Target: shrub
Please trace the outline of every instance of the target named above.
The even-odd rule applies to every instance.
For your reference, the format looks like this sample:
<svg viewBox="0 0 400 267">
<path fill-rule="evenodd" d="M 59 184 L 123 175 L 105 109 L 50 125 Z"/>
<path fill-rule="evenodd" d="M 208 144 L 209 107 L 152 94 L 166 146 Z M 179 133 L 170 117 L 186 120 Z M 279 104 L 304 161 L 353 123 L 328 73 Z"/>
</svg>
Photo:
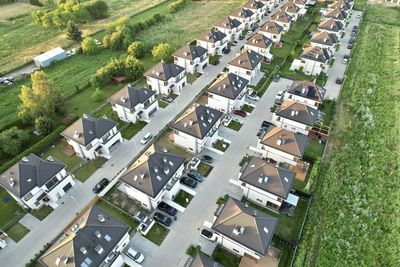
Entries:
<svg viewBox="0 0 400 267">
<path fill-rule="evenodd" d="M 130 55 L 136 58 L 140 58 L 144 56 L 146 48 L 144 43 L 140 41 L 135 41 L 129 46 L 127 51 L 128 55 Z"/>
<path fill-rule="evenodd" d="M 46 135 L 50 133 L 54 130 L 54 120 L 51 118 L 47 116 L 42 116 L 35 119 L 35 129 L 42 135 Z"/>
<path fill-rule="evenodd" d="M 96 102 L 100 102 L 100 101 L 104 100 L 105 96 L 104 92 L 99 88 L 96 88 L 94 92 L 92 93 L 91 98 L 92 100 Z"/>
<path fill-rule="evenodd" d="M 101 48 L 99 47 L 101 46 L 97 45 L 92 37 L 85 37 L 82 42 L 81 45 L 82 49 L 82 53 L 86 55 L 94 55 L 99 53 Z"/>
<path fill-rule="evenodd" d="M 187 248 L 186 253 L 186 254 L 191 255 L 189 256 L 195 257 L 198 253 L 199 252 L 201 251 L 201 247 L 200 245 L 194 246 L 195 245 L 191 245 Z"/>
<path fill-rule="evenodd" d="M 105 1 L 99 0 L 95 0 L 91 2 L 90 2 L 87 8 L 92 17 L 96 19 L 101 19 L 105 18 L 109 16 L 108 10 L 108 6 Z"/>
<path fill-rule="evenodd" d="M 9 129 L 4 131 L 0 133 L 0 149 L 4 154 L 8 154 L 9 155 L 14 156 L 21 152 L 22 148 L 25 143 L 29 138 L 29 137 L 28 133 L 24 130 L 18 128 L 18 127 L 14 126 Z"/>
<path fill-rule="evenodd" d="M 170 45 L 167 43 L 161 43 L 153 47 L 152 52 L 151 50 L 153 57 L 157 60 L 162 60 L 166 62 L 171 62 L 172 60 L 172 53 L 174 52 L 174 48 Z"/>
<path fill-rule="evenodd" d="M 66 29 L 67 33 L 66 34 L 68 39 L 76 41 L 81 41 L 82 39 L 82 32 L 78 29 L 77 25 L 72 21 L 70 19 L 67 24 L 67 28 Z"/>
<path fill-rule="evenodd" d="M 184 8 L 187 4 L 187 0 L 178 0 L 174 2 L 169 5 L 169 11 L 170 13 L 174 13 Z"/>
</svg>

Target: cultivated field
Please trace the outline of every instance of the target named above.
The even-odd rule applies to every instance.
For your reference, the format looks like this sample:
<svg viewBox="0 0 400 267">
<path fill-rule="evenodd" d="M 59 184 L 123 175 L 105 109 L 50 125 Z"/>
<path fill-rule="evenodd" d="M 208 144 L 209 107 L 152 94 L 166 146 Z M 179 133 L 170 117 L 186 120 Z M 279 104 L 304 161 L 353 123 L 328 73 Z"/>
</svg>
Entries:
<svg viewBox="0 0 400 267">
<path fill-rule="evenodd" d="M 326 159 L 306 226 L 306 232 L 298 252 L 295 266 L 399 266 L 400 242 L 399 218 L 400 214 L 399 164 L 400 96 L 400 27 L 392 24 L 399 21 L 395 10 L 382 7 L 369 6 L 350 63 L 342 93 L 338 106 L 333 131 L 330 138 L 329 163 Z M 386 14 L 378 18 L 372 14 Z"/>
<path fill-rule="evenodd" d="M 33 22 L 30 13 L 26 13 L 26 15 L 13 18 L 1 22 L 0 27 L 0 34 L 1 38 L 0 47 L 0 60 L 2 64 L 0 66 L 0 74 L 12 69 L 32 60 L 34 56 L 46 51 L 57 46 L 68 47 L 73 44 L 71 41 L 67 40 L 64 31 L 60 31 L 55 29 L 45 29 Z M 81 26 L 81 29 L 85 35 L 95 32 L 104 28 L 106 24 L 117 19 L 121 16 L 131 16 L 166 0 L 143 0 L 129 1 L 109 0 L 107 2 L 110 8 L 110 17 L 103 20 L 94 21 Z"/>
<path fill-rule="evenodd" d="M 39 7 L 35 6 L 25 3 L 15 2 L 13 3 L 1 5 L 0 12 L 0 26 L 6 20 L 10 18 L 22 15 L 30 12 L 38 8 Z"/>
</svg>

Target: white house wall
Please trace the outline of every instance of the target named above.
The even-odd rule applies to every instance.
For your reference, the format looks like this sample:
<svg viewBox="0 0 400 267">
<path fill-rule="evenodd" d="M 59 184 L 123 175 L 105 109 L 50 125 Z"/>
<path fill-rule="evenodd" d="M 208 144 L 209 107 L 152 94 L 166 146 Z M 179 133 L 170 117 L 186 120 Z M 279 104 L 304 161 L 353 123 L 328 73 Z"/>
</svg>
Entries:
<svg viewBox="0 0 400 267">
<path fill-rule="evenodd" d="M 251 49 L 253 51 L 261 55 L 265 58 L 267 58 L 268 53 L 269 55 L 270 47 L 266 48 L 261 48 L 256 46 L 248 45 L 250 44 L 245 44 L 245 48 Z"/>
<path fill-rule="evenodd" d="M 281 116 L 276 115 L 276 113 L 273 113 L 272 119 L 272 123 L 278 127 L 282 128 L 295 133 L 300 133 L 306 135 L 308 135 L 309 131 L 311 128 L 311 127 L 305 124 L 291 120 L 287 118 L 279 117 Z"/>
<path fill-rule="evenodd" d="M 203 59 L 197 58 L 195 60 L 191 61 L 191 60 L 180 57 L 174 57 L 174 63 L 184 68 L 185 68 L 187 74 L 188 73 L 194 74 L 196 72 L 202 73 L 204 69 L 208 66 L 209 62 L 209 59 L 207 55 L 205 55 Z M 194 66 L 198 65 L 197 66 L 197 67 Z"/>
<path fill-rule="evenodd" d="M 284 100 L 287 100 L 296 101 L 304 104 L 315 109 L 318 109 L 319 103 L 319 102 L 306 98 L 286 92 L 285 92 L 284 96 Z"/>
<path fill-rule="evenodd" d="M 282 203 L 283 202 L 277 199 L 280 198 L 270 193 L 265 191 L 246 183 L 246 186 L 241 186 L 243 190 L 243 194 L 246 198 L 251 200 L 256 203 L 263 205 L 261 206 L 266 206 L 268 202 L 272 203 L 277 206 L 280 207 Z"/>
<path fill-rule="evenodd" d="M 257 253 L 250 249 L 240 244 L 221 234 L 217 233 L 216 233 L 218 245 L 219 243 L 220 245 L 228 250 L 229 250 L 235 254 L 242 256 L 246 253 L 247 254 L 257 259 L 258 259 L 262 258 Z"/>
<path fill-rule="evenodd" d="M 298 158 L 293 155 L 290 154 L 262 144 L 259 142 L 257 146 L 258 151 L 263 155 L 263 158 L 270 158 L 278 162 L 285 162 L 292 165 L 297 165 L 296 161 Z"/>
<path fill-rule="evenodd" d="M 251 83 L 255 78 L 259 72 L 261 67 L 261 63 L 257 65 L 255 69 L 251 70 L 249 70 L 235 66 L 231 65 L 228 65 L 229 71 L 231 73 L 233 73 L 241 77 L 246 79 Z"/>
<path fill-rule="evenodd" d="M 279 43 L 280 42 L 282 33 L 278 34 L 275 34 L 267 32 L 260 31 L 261 34 L 270 39 L 275 43 Z"/>
</svg>

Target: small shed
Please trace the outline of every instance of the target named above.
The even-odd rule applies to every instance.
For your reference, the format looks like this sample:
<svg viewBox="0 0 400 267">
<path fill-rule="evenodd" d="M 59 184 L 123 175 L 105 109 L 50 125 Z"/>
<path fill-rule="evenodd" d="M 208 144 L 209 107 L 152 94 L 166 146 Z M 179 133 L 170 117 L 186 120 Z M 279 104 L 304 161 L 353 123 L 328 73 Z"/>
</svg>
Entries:
<svg viewBox="0 0 400 267">
<path fill-rule="evenodd" d="M 57 47 L 42 54 L 33 58 L 34 61 L 36 65 L 40 68 L 46 67 L 52 63 L 53 62 L 65 59 L 67 56 L 66 51 L 60 47 Z"/>
</svg>

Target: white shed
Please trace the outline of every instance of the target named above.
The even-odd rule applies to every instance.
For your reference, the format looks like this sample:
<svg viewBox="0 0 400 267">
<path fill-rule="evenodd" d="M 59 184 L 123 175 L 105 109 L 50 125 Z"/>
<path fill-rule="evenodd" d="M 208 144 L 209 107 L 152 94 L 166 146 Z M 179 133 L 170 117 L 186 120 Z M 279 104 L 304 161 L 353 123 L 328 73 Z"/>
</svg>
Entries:
<svg viewBox="0 0 400 267">
<path fill-rule="evenodd" d="M 60 47 L 57 47 L 42 54 L 33 58 L 34 61 L 37 66 L 41 68 L 50 65 L 52 62 L 62 60 L 66 58 L 67 56 L 66 51 Z"/>
</svg>

